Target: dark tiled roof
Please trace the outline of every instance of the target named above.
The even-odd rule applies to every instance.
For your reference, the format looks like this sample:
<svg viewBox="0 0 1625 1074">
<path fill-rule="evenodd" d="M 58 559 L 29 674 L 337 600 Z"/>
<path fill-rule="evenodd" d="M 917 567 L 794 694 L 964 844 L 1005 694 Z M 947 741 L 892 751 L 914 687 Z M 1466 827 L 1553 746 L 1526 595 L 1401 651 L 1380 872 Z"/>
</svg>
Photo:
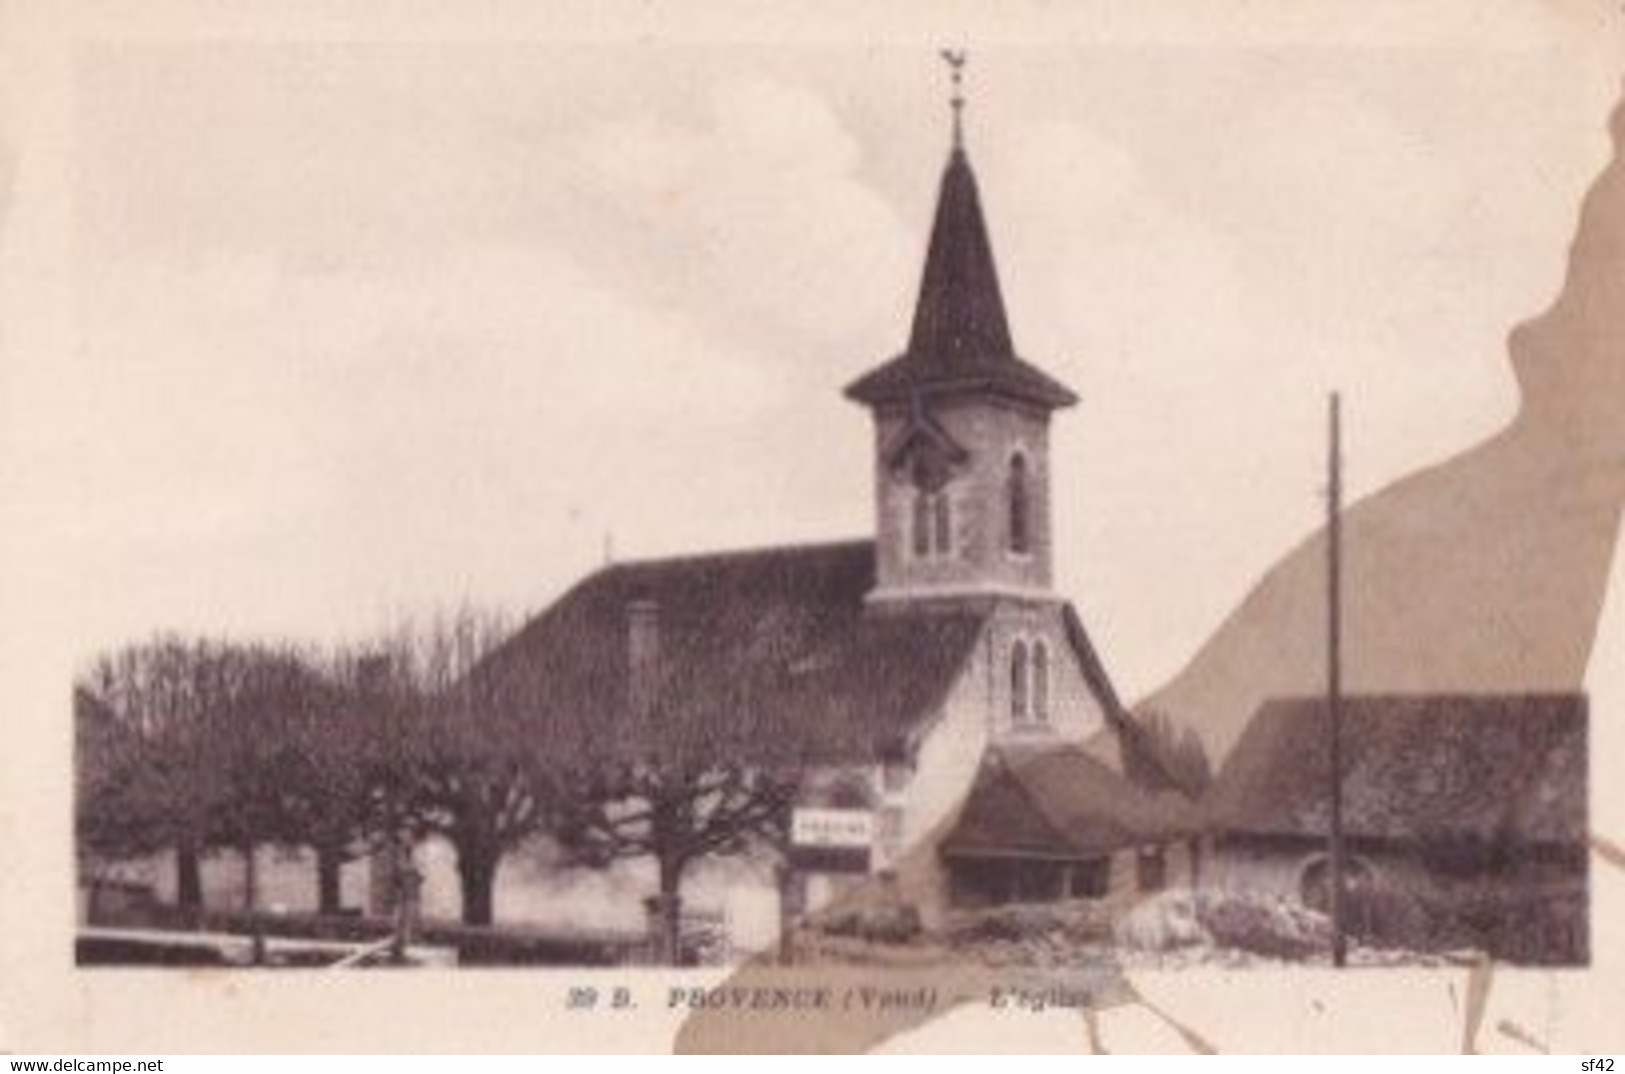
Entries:
<svg viewBox="0 0 1625 1074">
<path fill-rule="evenodd" d="M 910 339 L 906 352 L 855 381 L 846 391 L 851 398 L 872 405 L 915 395 L 965 391 L 986 391 L 1054 408 L 1073 404 L 1077 397 L 1065 386 L 1016 356 L 974 175 L 962 150 L 955 148 L 944 173 Z"/>
<path fill-rule="evenodd" d="M 1044 372 L 1015 356 L 950 364 L 907 352 L 888 361 L 852 383 L 845 391 L 849 397 L 870 405 L 907 398 L 916 393 L 927 395 L 983 391 L 1055 407 L 1069 406 L 1076 402 L 1075 394 Z"/>
<path fill-rule="evenodd" d="M 872 541 L 730 553 L 623 564 L 607 568 L 585 579 L 493 653 L 475 673 L 480 686 L 521 705 L 540 742 L 565 754 L 607 748 L 632 754 L 656 739 L 664 750 L 691 749 L 709 755 L 817 760 L 868 760 L 906 750 L 935 712 L 965 665 L 985 620 L 984 612 L 865 610 L 864 599 L 875 581 Z M 658 712 L 639 717 L 629 705 L 628 611 L 638 601 L 657 605 L 662 669 Z"/>
<path fill-rule="evenodd" d="M 1572 842 L 1586 839 L 1587 705 L 1583 695 L 1415 695 L 1353 697 L 1344 702 L 1343 732 L 1345 829 L 1351 837 L 1514 839 L 1536 842 Z M 1221 771 L 1208 802 L 1213 825 L 1222 830 L 1260 834 L 1323 835 L 1328 831 L 1329 722 L 1323 698 L 1275 699 L 1260 707 Z"/>
<path fill-rule="evenodd" d="M 1063 858 L 1091 857 L 1125 847 L 1193 831 L 1198 827 L 1190 802 L 1175 793 L 1153 794 L 1132 783 L 1077 745 L 1004 746 L 990 751 L 954 827 L 941 845 L 943 855 L 967 857 L 1024 855 Z"/>
</svg>

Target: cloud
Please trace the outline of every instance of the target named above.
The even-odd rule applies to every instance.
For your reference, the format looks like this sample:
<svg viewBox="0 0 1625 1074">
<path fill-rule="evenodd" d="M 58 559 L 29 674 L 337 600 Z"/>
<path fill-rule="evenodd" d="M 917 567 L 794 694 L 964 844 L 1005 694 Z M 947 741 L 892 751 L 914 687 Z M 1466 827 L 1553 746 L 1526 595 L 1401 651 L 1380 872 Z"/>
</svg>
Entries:
<svg viewBox="0 0 1625 1074">
<path fill-rule="evenodd" d="M 645 308 L 604 287 L 565 258 L 533 249 L 494 247 L 387 269 L 309 273 L 262 255 L 133 258 L 86 274 L 80 361 L 62 371 L 62 394 L 77 401 L 55 432 L 67 485 L 53 495 L 72 504 L 59 536 L 81 549 L 87 571 L 140 577 L 149 620 L 198 622 L 254 587 L 245 560 L 284 591 L 245 611 L 258 622 L 320 617 L 355 628 L 386 604 L 421 607 L 469 593 L 505 605 L 563 580 L 550 562 L 595 554 L 604 528 L 683 494 L 684 477 L 715 463 L 717 445 L 783 407 L 785 386 L 773 362 L 712 337 L 690 320 Z M 213 578 L 214 600 L 198 596 L 199 575 Z"/>
<path fill-rule="evenodd" d="M 712 68 L 689 53 L 649 56 L 649 86 L 605 77 L 612 68 L 542 49 L 479 56 L 373 47 L 238 48 L 107 55 L 81 70 L 85 154 L 80 169 L 82 234 L 104 254 L 180 248 L 271 252 L 317 269 L 435 257 L 472 242 L 551 248 L 646 304 L 687 311 L 718 333 L 791 363 L 896 335 L 899 305 L 916 278 L 917 239 L 864 176 L 864 149 L 820 92 L 736 62 Z"/>
<path fill-rule="evenodd" d="M 581 135 L 571 156 L 583 164 L 572 194 L 589 215 L 581 228 L 595 248 L 615 250 L 618 264 L 650 290 L 728 326 L 755 344 L 782 350 L 826 353 L 862 334 L 896 330 L 898 296 L 916 272 L 917 243 L 886 200 L 860 178 L 861 150 L 822 98 L 803 88 L 759 76 L 723 79 L 711 88 L 705 121 L 688 127 L 642 117 L 601 122 Z"/>
</svg>

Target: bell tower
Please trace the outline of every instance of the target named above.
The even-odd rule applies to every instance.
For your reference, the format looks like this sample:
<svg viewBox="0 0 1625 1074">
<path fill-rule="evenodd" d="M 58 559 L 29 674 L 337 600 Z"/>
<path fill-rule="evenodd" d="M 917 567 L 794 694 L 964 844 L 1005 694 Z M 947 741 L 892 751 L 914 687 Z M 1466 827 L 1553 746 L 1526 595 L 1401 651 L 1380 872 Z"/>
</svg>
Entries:
<svg viewBox="0 0 1625 1074">
<path fill-rule="evenodd" d="M 845 395 L 871 409 L 875 429 L 876 583 L 870 602 L 1003 596 L 1048 597 L 1052 586 L 1049 426 L 1051 413 L 1078 401 L 1069 389 L 1015 354 L 975 178 L 963 145 L 960 79 L 964 53 L 943 53 L 953 70 L 953 142 L 943 177 L 907 350 L 849 384 Z"/>
</svg>

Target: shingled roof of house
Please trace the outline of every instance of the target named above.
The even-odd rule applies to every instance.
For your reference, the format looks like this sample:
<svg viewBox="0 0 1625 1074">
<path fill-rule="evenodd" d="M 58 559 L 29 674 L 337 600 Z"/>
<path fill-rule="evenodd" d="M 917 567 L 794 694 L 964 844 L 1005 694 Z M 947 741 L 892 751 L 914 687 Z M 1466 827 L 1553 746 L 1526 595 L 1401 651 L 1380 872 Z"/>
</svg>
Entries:
<svg viewBox="0 0 1625 1074">
<path fill-rule="evenodd" d="M 1078 400 L 1070 389 L 1015 354 L 975 177 L 963 148 L 954 147 L 943 176 L 909 343 L 906 351 L 855 381 L 845 392 L 851 398 L 872 405 L 907 399 L 915 395 L 969 390 L 989 392 L 1051 408 L 1070 406 Z"/>
<path fill-rule="evenodd" d="M 1357 696 L 1344 700 L 1342 738 L 1345 767 L 1343 798 L 1345 831 L 1355 838 L 1463 838 L 1489 840 L 1509 837 L 1528 842 L 1576 842 L 1587 838 L 1587 704 L 1584 695 Z M 1223 831 L 1271 835 L 1325 835 L 1329 818 L 1329 718 L 1323 698 L 1274 699 L 1260 708 L 1222 769 L 1207 802 L 1214 827 Z"/>
<path fill-rule="evenodd" d="M 989 752 L 951 833 L 941 842 L 943 856 L 972 857 L 1024 856 L 1069 859 L 1094 857 L 1119 849 L 1196 831 L 1199 825 L 1191 802 L 1175 792 L 1155 794 L 1130 781 L 1075 744 L 1003 746 Z"/>
<path fill-rule="evenodd" d="M 543 742 L 567 752 L 609 746 L 635 752 L 653 735 L 669 746 L 685 744 L 745 761 L 766 755 L 817 761 L 873 760 L 906 752 L 937 711 L 962 669 L 983 627 L 986 613 L 954 610 L 866 612 L 864 598 L 874 584 L 874 543 L 866 541 L 633 562 L 609 567 L 586 578 L 489 656 L 476 673 L 486 688 L 521 699 Z M 632 709 L 629 615 L 641 603 L 657 616 L 660 654 L 657 712 L 641 715 Z"/>
</svg>

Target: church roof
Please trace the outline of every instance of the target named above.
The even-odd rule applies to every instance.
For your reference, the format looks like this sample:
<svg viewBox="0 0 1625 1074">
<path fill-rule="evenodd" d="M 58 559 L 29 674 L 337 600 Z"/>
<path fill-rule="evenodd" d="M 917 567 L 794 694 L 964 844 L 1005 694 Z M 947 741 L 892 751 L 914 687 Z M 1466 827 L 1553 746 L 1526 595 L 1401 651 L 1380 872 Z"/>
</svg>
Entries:
<svg viewBox="0 0 1625 1074">
<path fill-rule="evenodd" d="M 1342 743 L 1345 768 L 1343 798 L 1345 831 L 1352 837 L 1395 839 L 1428 838 L 1490 840 L 1507 837 L 1529 842 L 1572 842 L 1586 839 L 1587 704 L 1583 694 L 1356 696 L 1343 702 Z M 1208 802 L 1214 826 L 1227 831 L 1269 835 L 1326 835 L 1329 825 L 1329 719 L 1323 698 L 1291 698 L 1268 701 L 1259 709 L 1219 774 Z"/>
<path fill-rule="evenodd" d="M 1077 745 L 1036 743 L 1000 746 L 988 754 L 952 831 L 941 844 L 941 854 L 960 857 L 1019 856 L 1058 858 L 1085 858 L 1197 830 L 1192 804 L 1177 792 L 1153 793 L 1133 783 Z"/>
<path fill-rule="evenodd" d="M 1076 396 L 1063 385 L 1015 354 L 974 173 L 962 148 L 955 145 L 944 173 L 909 343 L 906 351 L 855 381 L 847 389 L 848 397 L 872 405 L 922 394 L 969 390 L 990 392 L 1053 408 L 1075 404 Z"/>
<path fill-rule="evenodd" d="M 871 760 L 905 753 L 934 717 L 981 634 L 987 613 L 967 610 L 866 611 L 864 597 L 874 585 L 875 545 L 865 541 L 706 555 L 612 565 L 586 578 L 502 645 L 476 670 L 484 689 L 518 701 L 536 727 L 539 744 L 570 756 L 608 748 L 634 754 L 657 741 L 664 750 L 691 748 L 713 756 L 812 762 Z M 630 703 L 629 607 L 652 604 L 658 619 L 660 669 L 658 712 L 640 718 Z"/>
</svg>

